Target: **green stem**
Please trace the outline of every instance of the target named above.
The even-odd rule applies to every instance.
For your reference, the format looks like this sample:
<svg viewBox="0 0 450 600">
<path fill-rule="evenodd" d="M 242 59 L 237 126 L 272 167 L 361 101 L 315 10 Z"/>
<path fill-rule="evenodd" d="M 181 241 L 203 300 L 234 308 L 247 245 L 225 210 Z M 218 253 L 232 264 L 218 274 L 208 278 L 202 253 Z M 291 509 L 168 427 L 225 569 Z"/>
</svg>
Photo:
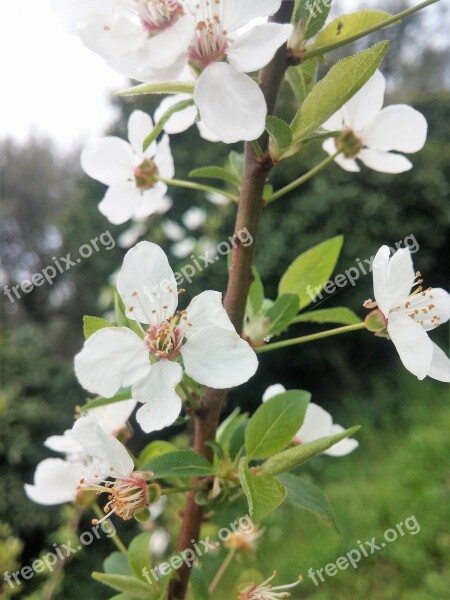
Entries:
<svg viewBox="0 0 450 600">
<path fill-rule="evenodd" d="M 208 192 L 218 193 L 236 202 L 238 201 L 238 196 L 229 192 L 225 190 L 219 189 L 212 186 L 205 185 L 198 183 L 189 181 L 174 179 L 166 179 L 159 176 L 158 180 L 170 186 L 178 187 Z"/>
<path fill-rule="evenodd" d="M 183 493 L 193 491 L 202 491 L 208 488 L 206 487 L 208 486 L 197 485 L 199 486 L 190 486 L 174 488 L 161 489 L 161 495 L 171 495 L 179 493 Z"/>
<path fill-rule="evenodd" d="M 121 540 L 116 531 L 115 532 L 111 538 L 112 541 L 120 552 L 127 554 L 127 549 L 123 542 Z M 99 520 L 103 519 L 105 515 L 104 514 L 98 504 L 94 503 L 92 505 L 93 513 L 97 516 Z"/>
<path fill-rule="evenodd" d="M 365 322 L 355 324 L 341 327 L 309 335 L 273 343 L 254 349 L 258 353 L 263 353 L 295 345 L 309 342 L 341 334 L 358 330 L 365 329 L 366 327 Z"/>
<path fill-rule="evenodd" d="M 201 403 L 194 398 L 191 391 L 184 381 L 182 380 L 179 385 L 183 392 L 186 397 L 186 399 L 195 411 L 199 410 L 201 407 Z"/>
<path fill-rule="evenodd" d="M 255 140 L 251 142 L 251 144 L 256 156 L 259 160 L 263 160 L 264 158 L 264 154 L 258 141 L 256 140 Z"/>
<path fill-rule="evenodd" d="M 225 572 L 231 563 L 235 555 L 236 551 L 235 549 L 230 549 L 227 555 L 219 569 L 213 579 L 208 589 L 209 594 L 213 593 Z"/>
<path fill-rule="evenodd" d="M 269 203 L 280 198 L 298 187 L 312 178 L 322 170 L 334 161 L 335 157 L 340 153 L 338 152 L 333 155 L 328 157 L 321 162 L 312 169 L 303 175 L 286 186 L 282 188 L 273 194 L 266 202 Z"/>
<path fill-rule="evenodd" d="M 363 37 L 396 23 L 400 20 L 439 1 L 440 0 L 427 0 L 419 4 L 390 17 L 379 23 L 347 38 L 327 45 L 316 47 L 312 46 L 310 50 L 307 49 L 302 60 L 304 62 L 356 41 Z"/>
</svg>

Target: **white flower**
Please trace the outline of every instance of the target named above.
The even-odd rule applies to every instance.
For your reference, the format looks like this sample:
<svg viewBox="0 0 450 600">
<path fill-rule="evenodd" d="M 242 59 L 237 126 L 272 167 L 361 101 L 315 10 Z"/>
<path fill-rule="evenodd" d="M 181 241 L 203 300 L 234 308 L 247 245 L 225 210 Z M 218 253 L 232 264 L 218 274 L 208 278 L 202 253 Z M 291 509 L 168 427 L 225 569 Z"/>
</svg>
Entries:
<svg viewBox="0 0 450 600">
<path fill-rule="evenodd" d="M 166 212 L 172 203 L 166 197 L 167 185 L 158 178 L 171 179 L 174 174 L 174 165 L 167 135 L 159 143 L 153 142 L 147 150 L 143 152 L 143 141 L 153 129 L 152 119 L 142 111 L 136 110 L 131 115 L 128 122 L 128 131 L 129 143 L 117 137 L 104 137 L 95 144 L 85 149 L 81 156 L 81 163 L 84 170 L 88 175 L 109 187 L 98 209 L 112 224 L 122 224 L 131 218 L 142 219 L 152 214 Z"/>
<path fill-rule="evenodd" d="M 176 258 L 181 259 L 185 258 L 192 253 L 196 245 L 196 239 L 192 237 L 187 237 L 182 240 L 172 245 L 170 249 L 171 252 Z"/>
<path fill-rule="evenodd" d="M 410 170 L 413 164 L 402 155 L 395 152 L 415 153 L 422 149 L 425 143 L 427 134 L 427 121 L 422 114 L 408 105 L 400 104 L 382 108 L 386 84 L 384 76 L 378 70 L 358 93 L 354 96 L 321 127 L 329 131 L 343 131 L 342 137 L 324 141 L 323 148 L 331 157 L 340 149 L 344 152 L 334 159 L 344 170 L 355 172 L 361 171 L 355 158 L 360 159 L 366 166 L 377 171 L 396 174 Z"/>
<path fill-rule="evenodd" d="M 373 277 L 375 301 L 387 321 L 387 331 L 399 354 L 401 361 L 408 370 L 422 380 L 427 376 L 445 382 L 450 382 L 450 360 L 440 348 L 430 340 L 427 332 L 448 321 L 450 317 L 450 296 L 445 290 L 438 288 L 430 288 L 423 290 L 421 286 L 411 293 L 413 286 L 422 283 L 419 272 L 415 273 L 409 249 L 399 249 L 391 258 L 388 246 L 383 246 L 378 250 L 373 263 Z M 369 302 L 368 306 L 375 306 Z"/>
<path fill-rule="evenodd" d="M 331 415 L 317 404 L 310 402 L 307 409 L 303 423 L 301 427 L 294 437 L 294 442 L 298 444 L 312 442 L 319 439 L 341 433 L 346 430 L 340 425 L 334 423 Z M 323 453 L 329 456 L 340 457 L 349 454 L 359 446 L 359 441 L 347 438 L 335 444 Z M 263 396 L 263 402 L 273 397 L 286 391 L 286 389 L 280 384 L 275 384 L 268 387 Z"/>
<path fill-rule="evenodd" d="M 172 220 L 167 219 L 161 223 L 161 227 L 165 236 L 170 240 L 175 242 L 183 240 L 186 236 L 186 232 L 179 224 Z"/>
<path fill-rule="evenodd" d="M 299 577 L 298 581 L 290 584 L 273 587 L 270 582 L 276 577 L 276 572 L 275 570 L 271 577 L 270 577 L 259 585 L 252 583 L 246 586 L 238 595 L 238 600 L 273 600 L 289 598 L 292 596 L 287 590 L 295 587 L 301 583 L 303 577 Z"/>
<path fill-rule="evenodd" d="M 150 553 L 152 557 L 157 558 L 161 557 L 165 552 L 169 546 L 171 540 L 171 536 L 165 529 L 161 528 L 156 528 L 152 533 L 150 541 Z"/>
<path fill-rule="evenodd" d="M 97 331 L 86 341 L 83 350 L 75 357 L 75 370 L 80 383 L 91 392 L 111 398 L 121 387 L 132 386 L 132 397 L 143 404 L 136 416 L 143 430 L 149 432 L 162 429 L 175 421 L 181 411 L 181 400 L 175 390 L 183 375 L 182 359 L 185 372 L 200 384 L 222 389 L 242 384 L 254 374 L 258 365 L 256 355 L 249 345 L 237 334 L 222 305 L 220 292 L 206 291 L 194 298 L 186 310 L 177 311 L 178 295 L 175 277 L 166 256 L 160 247 L 150 242 L 140 242 L 126 254 L 118 280 L 118 291 L 125 305 L 127 317 L 136 321 L 142 332 L 142 337 L 126 327 L 110 327 Z"/>
<path fill-rule="evenodd" d="M 197 230 L 205 224 L 207 216 L 206 211 L 196 206 L 193 206 L 185 212 L 182 217 L 183 223 L 187 229 L 192 230 Z"/>
<path fill-rule="evenodd" d="M 177 78 L 185 66 L 188 48 L 192 35 L 194 24 L 191 15 L 186 13 L 181 2 L 174 0 L 52 0 L 53 8 L 63 19 L 68 27 L 79 35 L 84 44 L 91 50 L 103 57 L 112 68 L 130 78 L 139 80 L 166 81 Z"/>
<path fill-rule="evenodd" d="M 95 418 L 91 416 L 85 416 L 76 421 L 71 434 L 97 466 L 95 471 L 90 475 L 83 477 L 80 483 L 80 490 L 85 488 L 102 493 L 107 493 L 109 500 L 104 509 L 106 518 L 115 513 L 125 520 L 132 518 L 135 513 L 146 508 L 148 504 L 147 491 L 148 485 L 147 481 L 151 476 L 151 472 L 134 471 L 134 463 L 127 450 L 114 436 L 105 433 Z"/>
</svg>

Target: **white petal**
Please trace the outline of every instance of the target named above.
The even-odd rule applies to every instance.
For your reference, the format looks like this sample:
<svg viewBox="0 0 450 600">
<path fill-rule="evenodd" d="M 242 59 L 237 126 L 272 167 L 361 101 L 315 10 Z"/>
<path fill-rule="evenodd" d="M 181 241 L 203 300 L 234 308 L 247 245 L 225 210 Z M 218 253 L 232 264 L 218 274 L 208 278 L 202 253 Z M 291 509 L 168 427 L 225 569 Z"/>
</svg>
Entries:
<svg viewBox="0 0 450 600">
<path fill-rule="evenodd" d="M 382 110 L 364 133 L 364 142 L 366 146 L 372 149 L 384 151 L 390 151 L 392 150 L 409 153 L 413 153 L 422 149 L 426 141 L 428 124 L 424 116 L 418 111 L 407 105 L 393 105 Z"/>
<path fill-rule="evenodd" d="M 63 435 L 57 435 L 51 436 L 44 441 L 44 446 L 56 452 L 59 452 L 67 454 L 75 454 L 83 451 L 82 450 L 81 446 L 72 438 L 71 434 L 71 430 L 66 430 Z"/>
<path fill-rule="evenodd" d="M 170 249 L 172 254 L 179 259 L 183 259 L 190 255 L 196 246 L 197 240 L 191 237 L 187 237 L 182 240 L 172 245 Z"/>
<path fill-rule="evenodd" d="M 235 329 L 231 322 L 227 313 L 222 304 L 222 294 L 219 292 L 208 290 L 193 298 L 186 310 L 187 321 L 190 325 L 186 331 L 186 335 L 188 339 L 198 331 L 206 327 L 220 327 L 235 332 Z"/>
<path fill-rule="evenodd" d="M 408 297 L 415 280 L 415 274 L 410 251 L 407 249 L 398 249 L 390 259 L 390 250 L 388 246 L 382 246 L 376 254 L 372 265 L 374 288 L 374 296 L 379 308 L 388 319 L 391 309 L 410 300 Z"/>
<path fill-rule="evenodd" d="M 84 44 L 92 51 L 107 59 L 114 59 L 134 51 L 138 49 L 146 40 L 147 34 L 142 25 L 136 23 L 117 12 L 112 13 L 95 14 L 85 19 L 79 29 L 79 35 Z"/>
<path fill-rule="evenodd" d="M 345 438 L 324 452 L 325 455 L 336 457 L 341 457 L 346 455 L 352 452 L 359 446 L 359 442 L 355 439 L 351 438 Z M 344 427 L 337 424 L 334 424 L 331 431 L 331 435 L 339 434 L 345 431 Z"/>
<path fill-rule="evenodd" d="M 400 313 L 392 313 L 389 318 L 387 327 L 390 337 L 396 348 L 402 362 L 406 369 L 415 375 L 421 380 L 425 378 L 429 371 L 432 359 L 433 351 L 433 347 L 432 343 L 424 329 L 407 315 Z"/>
<path fill-rule="evenodd" d="M 261 136 L 265 128 L 265 121 L 267 109 L 264 97 L 258 85 L 247 75 L 239 73 L 228 64 L 222 63 L 213 63 L 204 70 L 197 82 L 194 98 L 204 124 L 225 143 L 232 143 L 244 140 L 248 141 L 256 139 Z"/>
<path fill-rule="evenodd" d="M 258 17 L 264 17 L 273 15 L 278 11 L 281 5 L 281 0 L 225 0 L 223 4 L 223 26 L 225 30 L 231 32 L 246 25 L 252 20 Z"/>
<path fill-rule="evenodd" d="M 156 153 L 153 159 L 159 171 L 159 175 L 165 179 L 170 179 L 174 176 L 175 172 L 174 162 L 171 151 L 170 146 L 170 141 L 168 136 L 164 135 L 157 147 Z"/>
<path fill-rule="evenodd" d="M 58 458 L 50 458 L 44 460 L 37 465 L 36 471 L 34 477 L 34 485 L 25 484 L 25 491 L 28 497 L 33 501 L 39 504 L 46 505 L 55 505 L 67 502 L 71 502 L 75 500 L 83 473 L 82 466 L 76 463 L 71 463 Z"/>
<path fill-rule="evenodd" d="M 220 141 L 220 138 L 209 129 L 202 121 L 198 121 L 197 124 L 198 129 L 201 137 L 207 141 L 215 143 Z"/>
<path fill-rule="evenodd" d="M 147 114 L 139 110 L 135 110 L 130 116 L 128 123 L 128 139 L 133 150 L 138 157 L 143 156 L 143 144 L 146 138 L 152 131 L 154 126 L 151 117 Z M 146 156 L 149 156 L 149 151 L 153 150 L 152 157 L 157 146 L 151 147 L 146 152 Z"/>
<path fill-rule="evenodd" d="M 410 315 L 416 312 L 415 320 L 419 322 L 423 328 L 427 331 L 431 330 L 447 322 L 450 318 L 450 295 L 444 290 L 440 288 L 432 288 L 423 292 L 414 294 L 408 298 L 406 302 L 402 303 L 400 307 L 405 313 Z"/>
<path fill-rule="evenodd" d="M 289 24 L 265 23 L 267 24 L 258 25 L 238 37 L 229 47 L 226 52 L 230 65 L 240 72 L 245 73 L 259 70 L 270 62 L 280 46 L 286 42 L 291 35 L 293 26 Z"/>
<path fill-rule="evenodd" d="M 168 134 L 177 134 L 186 130 L 192 126 L 197 118 L 198 112 L 196 106 L 191 106 L 181 111 L 174 113 L 167 122 L 164 127 L 164 131 Z M 178 94 L 164 98 L 155 112 L 155 121 L 158 122 L 163 117 L 165 113 L 178 103 L 191 98 L 191 96 L 184 94 Z"/>
<path fill-rule="evenodd" d="M 50 6 L 63 21 L 68 29 L 75 33 L 85 19 L 95 13 L 100 14 L 112 14 L 117 0 L 75 0 L 70 1 L 66 0 L 50 0 Z"/>
<path fill-rule="evenodd" d="M 112 468 L 111 474 L 127 476 L 134 470 L 134 463 L 124 445 L 118 441 L 115 437 L 106 433 L 101 427 L 95 418 L 91 416 L 83 416 L 75 422 L 72 431 L 72 435 L 81 445 L 86 453 L 92 457 L 101 460 L 107 468 L 106 474 Z"/>
<path fill-rule="evenodd" d="M 379 172 L 385 173 L 396 174 L 402 173 L 412 169 L 413 164 L 408 159 L 403 156 L 398 154 L 365 148 L 360 151 L 358 158 L 368 167 Z"/>
<path fill-rule="evenodd" d="M 91 177 L 108 186 L 114 183 L 130 179 L 134 179 L 134 170 L 137 165 L 137 162 L 130 145 L 122 139 L 115 137 L 104 137 L 94 144 L 84 149 L 81 155 L 81 164 L 84 171 Z"/>
<path fill-rule="evenodd" d="M 156 213 L 163 213 L 170 209 L 172 205 L 172 200 L 166 197 L 167 185 L 159 181 L 154 187 L 142 193 L 138 204 L 135 211 L 134 216 L 137 219 L 142 219 Z"/>
<path fill-rule="evenodd" d="M 103 406 L 89 410 L 87 414 L 95 418 L 102 429 L 108 434 L 115 435 L 124 428 L 136 405 L 135 399 L 131 399 Z"/>
<path fill-rule="evenodd" d="M 137 411 L 136 419 L 144 432 L 149 433 L 154 431 L 158 431 L 174 423 L 181 411 L 182 403 L 180 398 L 176 392 L 176 387 L 180 382 L 182 378 L 182 369 L 179 364 L 168 360 L 162 360 L 153 365 L 150 374 L 143 380 L 133 387 L 133 396 L 144 405 Z"/>
<path fill-rule="evenodd" d="M 150 242 L 142 241 L 126 253 L 117 283 L 117 289 L 125 304 L 127 317 L 142 323 L 159 324 L 164 320 L 174 314 L 178 303 L 177 287 L 172 269 L 164 252 L 159 246 Z"/>
<path fill-rule="evenodd" d="M 428 373 L 429 376 L 439 381 L 449 383 L 450 381 L 450 360 L 444 352 L 434 343 L 432 343 L 433 348 L 433 352 L 432 361 Z"/>
<path fill-rule="evenodd" d="M 179 224 L 174 221 L 170 220 L 166 220 L 162 222 L 161 226 L 165 236 L 172 241 L 178 241 L 182 240 L 185 236 L 186 232 Z"/>
<path fill-rule="evenodd" d="M 326 121 L 322 124 L 322 128 L 328 131 L 340 131 L 345 128 L 344 115 L 343 110 L 341 109 L 335 113 Z M 334 154 L 336 150 L 332 153 Z"/>
<path fill-rule="evenodd" d="M 372 122 L 382 109 L 386 85 L 385 79 L 379 70 L 377 71 L 362 88 L 345 104 L 343 108 L 345 124 L 354 130 L 358 133 L 365 129 Z"/>
<path fill-rule="evenodd" d="M 134 332 L 125 327 L 109 327 L 99 330 L 87 339 L 82 350 L 75 358 L 75 373 L 81 385 L 89 391 L 107 397 L 111 397 L 122 387 L 128 387 L 144 376 L 150 368 L 149 355 L 144 343 Z"/>
<path fill-rule="evenodd" d="M 199 383 L 220 389 L 241 385 L 250 379 L 258 369 L 258 361 L 256 355 L 247 342 L 242 339 L 235 331 L 218 327 L 208 327 L 199 330 L 189 338 L 187 342 L 182 346 L 181 351 L 184 361 L 186 373 Z"/>
<path fill-rule="evenodd" d="M 333 423 L 331 415 L 321 407 L 311 401 L 308 406 L 302 426 L 294 437 L 298 441 L 302 443 L 307 443 L 331 435 L 332 425 Z"/>
<path fill-rule="evenodd" d="M 360 168 L 355 160 L 346 158 L 342 155 L 338 155 L 334 160 L 341 168 L 349 172 L 359 172 Z M 323 142 L 322 147 L 331 157 L 336 153 L 336 147 L 335 143 L 334 138 L 329 138 Z"/>
<path fill-rule="evenodd" d="M 375 300 L 386 318 L 388 318 L 390 309 L 393 303 L 392 292 L 388 285 L 388 269 L 390 258 L 390 250 L 387 245 L 383 245 L 377 252 L 372 263 L 372 268 L 374 291 Z M 405 297 L 409 294 L 409 290 L 405 296 Z"/>
<path fill-rule="evenodd" d="M 142 195 L 141 191 L 137 188 L 134 181 L 121 181 L 112 184 L 99 204 L 99 211 L 107 218 L 110 223 L 117 225 L 124 223 L 134 216 L 141 199 Z"/>
<path fill-rule="evenodd" d="M 191 230 L 195 230 L 201 227 L 205 224 L 207 216 L 206 211 L 196 206 L 193 206 L 185 212 L 182 217 L 183 223 L 187 229 Z"/>
<path fill-rule="evenodd" d="M 265 402 L 271 398 L 277 395 L 284 393 L 287 389 L 281 384 L 273 384 L 266 389 L 262 397 L 262 401 Z"/>
</svg>

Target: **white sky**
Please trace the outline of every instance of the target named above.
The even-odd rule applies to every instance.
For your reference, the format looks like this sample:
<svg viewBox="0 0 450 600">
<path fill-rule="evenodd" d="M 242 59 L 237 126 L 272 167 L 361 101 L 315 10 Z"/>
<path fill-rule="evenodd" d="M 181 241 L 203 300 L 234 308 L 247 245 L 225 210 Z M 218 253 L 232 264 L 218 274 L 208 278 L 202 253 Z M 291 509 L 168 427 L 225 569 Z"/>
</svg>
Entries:
<svg viewBox="0 0 450 600">
<path fill-rule="evenodd" d="M 128 81 L 110 69 L 102 59 L 85 48 L 76 36 L 70 34 L 49 8 L 49 0 L 0 0 L 0 140 L 9 137 L 22 141 L 32 135 L 36 137 L 44 135 L 54 139 L 61 148 L 65 150 L 78 146 L 98 136 L 114 117 L 114 112 L 108 101 L 108 96 L 127 85 Z"/>
</svg>

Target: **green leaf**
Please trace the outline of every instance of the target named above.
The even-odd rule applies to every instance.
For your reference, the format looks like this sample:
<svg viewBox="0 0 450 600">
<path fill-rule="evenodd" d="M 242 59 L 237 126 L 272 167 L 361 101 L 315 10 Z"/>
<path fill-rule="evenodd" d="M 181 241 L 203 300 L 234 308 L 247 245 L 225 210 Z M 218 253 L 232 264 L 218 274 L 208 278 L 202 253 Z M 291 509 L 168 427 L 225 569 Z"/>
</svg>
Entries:
<svg viewBox="0 0 450 600">
<path fill-rule="evenodd" d="M 298 16 L 303 22 L 303 26 L 305 39 L 310 39 L 321 30 L 326 21 L 332 6 L 333 0 L 329 0 L 328 2 L 324 2 L 324 0 L 300 0 L 298 12 Z"/>
<path fill-rule="evenodd" d="M 217 430 L 216 437 L 216 441 L 224 447 L 228 445 L 234 432 L 242 421 L 246 419 L 246 414 L 241 414 L 238 406 L 219 426 Z"/>
<path fill-rule="evenodd" d="M 177 450 L 176 446 L 166 441 L 160 440 L 159 440 L 148 443 L 139 455 L 138 460 L 138 464 L 140 468 L 152 459 L 158 456 L 172 452 Z"/>
<path fill-rule="evenodd" d="M 300 64 L 299 66 L 287 68 L 286 78 L 293 91 L 298 102 L 302 103 L 315 85 L 317 81 L 318 64 L 317 61 L 311 60 Z"/>
<path fill-rule="evenodd" d="M 201 568 L 194 565 L 191 571 L 191 577 L 190 581 L 191 589 L 193 594 L 193 598 L 200 600 L 209 600 L 210 596 L 208 589 L 208 584 L 204 572 Z"/>
<path fill-rule="evenodd" d="M 231 460 L 234 461 L 237 456 L 243 449 L 245 445 L 245 433 L 248 425 L 248 421 L 247 419 L 240 423 L 238 427 L 234 432 L 229 445 L 229 455 Z"/>
<path fill-rule="evenodd" d="M 114 595 L 114 596 L 109 599 L 111 600 L 136 600 L 136 596 L 130 596 L 129 594 L 123 593 L 119 593 L 121 594 Z"/>
<path fill-rule="evenodd" d="M 153 597 L 152 590 L 148 583 L 145 583 L 131 576 L 111 574 L 96 572 L 92 572 L 92 578 L 118 591 L 127 593 L 138 598 L 146 598 L 149 600 Z"/>
<path fill-rule="evenodd" d="M 251 418 L 246 431 L 245 442 L 248 459 L 262 459 L 281 451 L 290 443 L 302 424 L 312 394 L 302 390 L 290 390 L 271 398 L 260 406 Z"/>
<path fill-rule="evenodd" d="M 111 398 L 97 397 L 84 405 L 80 406 L 83 411 L 92 409 L 127 400 L 131 399 L 131 391 L 125 391 L 117 394 Z"/>
<path fill-rule="evenodd" d="M 375 72 L 381 62 L 389 47 L 389 41 L 381 41 L 370 48 L 337 62 L 320 82 L 316 84 L 304 102 L 294 119 L 291 126 L 294 134 L 294 141 L 303 140 L 316 130 L 362 88 Z"/>
<path fill-rule="evenodd" d="M 361 319 L 351 310 L 345 307 L 337 307 L 335 308 L 314 310 L 298 315 L 295 320 L 295 323 L 304 322 L 327 323 L 336 323 L 346 325 L 356 324 L 361 322 Z"/>
<path fill-rule="evenodd" d="M 262 281 L 256 268 L 253 265 L 252 270 L 252 275 L 253 279 L 251 284 L 247 301 L 247 309 L 246 311 L 249 317 L 254 317 L 258 315 L 263 303 L 264 299 L 264 289 Z"/>
<path fill-rule="evenodd" d="M 326 437 L 288 449 L 268 459 L 261 467 L 263 473 L 275 475 L 291 470 L 303 464 L 312 458 L 320 454 L 338 442 L 356 433 L 360 428 L 360 426 L 355 426 L 341 433 L 331 436 Z"/>
<path fill-rule="evenodd" d="M 299 298 L 297 294 L 285 293 L 286 294 L 281 294 L 270 308 L 266 314 L 266 316 L 270 321 L 270 333 L 275 334 L 279 333 L 284 330 L 289 326 L 299 310 Z"/>
<path fill-rule="evenodd" d="M 155 457 L 144 465 L 141 469 L 153 471 L 155 479 L 177 477 L 200 477 L 210 475 L 214 473 L 212 465 L 202 456 L 192 451 L 186 450 L 179 450 Z"/>
<path fill-rule="evenodd" d="M 236 152 L 237 151 L 233 151 L 229 153 L 228 159 L 232 173 L 233 171 L 240 181 L 242 180 L 244 172 L 244 154 Z"/>
<path fill-rule="evenodd" d="M 278 480 L 269 475 L 254 475 L 249 468 L 247 462 L 247 458 L 242 458 L 239 464 L 240 481 L 248 502 L 250 517 L 255 523 L 262 521 L 267 515 L 281 505 L 286 496 L 286 489 Z"/>
<path fill-rule="evenodd" d="M 336 236 L 317 245 L 300 254 L 288 268 L 280 280 L 279 289 L 279 294 L 289 293 L 298 295 L 299 299 L 299 309 L 307 307 L 322 289 L 323 285 L 327 282 L 333 271 L 337 262 L 343 243 L 343 236 Z"/>
<path fill-rule="evenodd" d="M 206 166 L 208 167 L 203 167 L 192 170 L 189 174 L 189 177 L 197 178 L 216 179 L 225 181 L 239 188 L 241 184 L 241 180 L 235 175 L 226 169 L 222 167 L 216 166 Z"/>
<path fill-rule="evenodd" d="M 334 528 L 338 531 L 336 517 L 332 507 L 328 499 L 321 490 L 309 482 L 295 475 L 286 473 L 277 478 L 286 487 L 287 493 L 286 501 L 290 504 L 298 508 L 311 512 L 315 514 L 328 525 Z"/>
<path fill-rule="evenodd" d="M 384 21 L 393 15 L 383 11 L 365 9 L 356 12 L 340 16 L 331 21 L 327 27 L 317 36 L 312 47 L 316 48 L 337 42 L 340 42 Z"/>
<path fill-rule="evenodd" d="M 209 442 L 205 442 L 205 445 L 210 447 L 213 451 L 214 454 L 220 461 L 224 459 L 224 452 L 223 448 L 218 442 L 214 441 L 207 441 Z"/>
<path fill-rule="evenodd" d="M 292 132 L 289 124 L 281 119 L 270 114 L 266 119 L 266 128 L 270 136 L 270 149 L 272 156 L 276 159 L 281 157 L 284 151 L 288 150 L 292 144 L 293 140 Z"/>
<path fill-rule="evenodd" d="M 127 555 L 130 568 L 134 576 L 139 579 L 146 581 L 145 577 L 143 575 L 143 569 L 145 569 L 149 572 L 151 567 L 150 552 L 150 546 L 151 532 L 146 532 L 138 535 L 133 539 L 129 545 Z"/>
<path fill-rule="evenodd" d="M 193 99 L 189 99 L 178 102 L 172 106 L 163 114 L 161 118 L 155 126 L 153 130 L 145 139 L 143 143 L 143 151 L 145 152 L 149 147 L 153 141 L 157 139 L 157 138 L 164 129 L 165 126 L 170 119 L 175 113 L 180 112 L 195 104 Z"/>
<path fill-rule="evenodd" d="M 85 339 L 88 339 L 92 334 L 101 329 L 108 327 L 113 327 L 113 324 L 102 318 L 92 316 L 84 315 L 83 318 L 83 330 Z"/>
<path fill-rule="evenodd" d="M 166 83 L 155 83 L 153 84 L 149 83 L 141 84 L 137 86 L 116 92 L 116 95 L 121 96 L 150 95 L 148 94 L 191 94 L 194 92 L 195 84 L 182 82 L 168 82 Z"/>
<path fill-rule="evenodd" d="M 106 573 L 111 574 L 130 575 L 132 574 L 128 563 L 127 557 L 124 553 L 116 551 L 112 553 L 104 560 L 103 565 L 103 569 Z"/>
</svg>

